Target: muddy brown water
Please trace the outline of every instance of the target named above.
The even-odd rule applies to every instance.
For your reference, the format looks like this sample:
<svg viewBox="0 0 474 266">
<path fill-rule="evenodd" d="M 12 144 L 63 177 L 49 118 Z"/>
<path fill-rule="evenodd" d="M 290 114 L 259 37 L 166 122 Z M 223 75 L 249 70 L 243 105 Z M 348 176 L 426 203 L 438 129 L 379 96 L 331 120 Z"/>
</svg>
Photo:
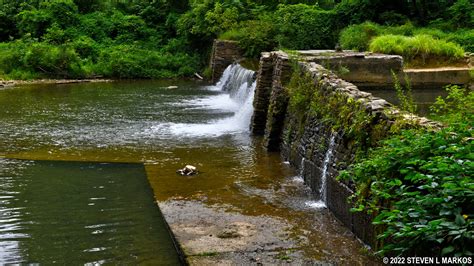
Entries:
<svg viewBox="0 0 474 266">
<path fill-rule="evenodd" d="M 286 221 L 290 229 L 287 234 L 301 243 L 300 248 L 307 258 L 325 262 L 362 265 L 374 262 L 374 258 L 367 255 L 366 248 L 325 209 L 313 208 L 311 192 L 302 184 L 302 180 L 277 154 L 263 151 L 261 139 L 249 136 L 248 125 L 251 112 L 251 84 L 247 84 L 244 93 L 223 91 L 221 87 L 198 83 L 163 81 L 122 81 L 124 82 L 21 86 L 0 90 L 0 177 L 2 184 L 0 188 L 0 262 L 81 263 L 125 263 L 160 262 L 171 265 L 177 263 L 177 256 L 169 256 L 172 245 L 153 200 L 197 200 L 209 206 L 216 205 L 225 206 L 226 211 L 252 216 L 270 216 Z M 198 166 L 199 176 L 187 177 L 176 176 L 175 170 L 187 164 Z"/>
</svg>

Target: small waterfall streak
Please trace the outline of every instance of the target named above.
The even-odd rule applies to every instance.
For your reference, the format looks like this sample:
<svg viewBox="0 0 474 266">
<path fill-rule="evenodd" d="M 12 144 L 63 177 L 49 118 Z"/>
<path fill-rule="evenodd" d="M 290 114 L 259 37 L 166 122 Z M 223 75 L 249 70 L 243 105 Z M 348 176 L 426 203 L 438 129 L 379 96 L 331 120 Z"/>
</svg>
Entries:
<svg viewBox="0 0 474 266">
<path fill-rule="evenodd" d="M 293 181 L 294 180 L 296 182 L 300 182 L 304 183 L 305 178 L 304 180 L 305 163 L 305 159 L 306 158 L 302 157 L 300 165 L 300 170 L 298 175 L 294 177 Z"/>
<path fill-rule="evenodd" d="M 327 203 L 327 186 L 328 168 L 330 164 L 331 159 L 332 159 L 335 146 L 335 144 L 336 134 L 332 133 L 329 142 L 328 148 L 325 154 L 321 176 L 321 185 L 319 191 L 320 199 L 317 201 L 310 201 L 305 203 L 306 206 L 310 208 L 317 209 L 327 208 L 326 201 Z"/>
<path fill-rule="evenodd" d="M 333 153 L 335 146 L 335 142 L 336 134 L 332 133 L 330 139 L 328 149 L 327 149 L 323 163 L 323 167 L 321 177 L 321 186 L 319 192 L 321 201 L 326 204 L 327 198 L 327 185 L 328 169 Z"/>
</svg>

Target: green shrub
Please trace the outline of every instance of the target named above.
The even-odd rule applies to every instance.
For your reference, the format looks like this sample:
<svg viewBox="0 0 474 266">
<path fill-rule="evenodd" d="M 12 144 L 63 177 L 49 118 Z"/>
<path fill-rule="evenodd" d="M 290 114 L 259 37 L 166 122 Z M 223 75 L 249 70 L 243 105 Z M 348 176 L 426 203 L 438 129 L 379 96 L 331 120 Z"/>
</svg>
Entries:
<svg viewBox="0 0 474 266">
<path fill-rule="evenodd" d="M 235 40 L 239 42 L 239 46 L 244 50 L 244 54 L 246 57 L 255 58 L 260 56 L 261 52 L 274 50 L 277 45 L 275 37 L 277 30 L 273 22 L 272 16 L 268 15 L 261 15 L 259 20 L 251 20 L 245 21 L 239 24 L 238 28 L 230 30 L 219 36 L 220 39 Z"/>
<path fill-rule="evenodd" d="M 280 47 L 296 50 L 297 49 L 334 49 L 337 39 L 339 29 L 336 12 L 323 10 L 316 6 L 312 6 L 301 4 L 295 5 L 280 5 L 275 13 L 275 17 L 277 33 L 276 39 Z"/>
<path fill-rule="evenodd" d="M 344 49 L 352 49 L 362 51 L 369 49 L 370 42 L 373 38 L 382 35 L 400 35 L 405 36 L 428 35 L 436 39 L 457 43 L 467 51 L 472 52 L 474 51 L 474 29 L 464 28 L 459 28 L 455 30 L 449 30 L 445 31 L 438 27 L 431 27 L 417 28 L 412 23 L 408 22 L 402 25 L 396 26 L 382 26 L 372 22 L 367 22 L 355 25 L 351 25 L 342 30 L 339 37 L 339 41 Z"/>
<path fill-rule="evenodd" d="M 244 32 L 244 30 L 240 27 L 236 28 L 234 28 L 227 31 L 219 35 L 218 38 L 221 40 L 230 40 L 237 41 L 243 38 Z"/>
<path fill-rule="evenodd" d="M 460 87 L 456 85 L 450 85 L 445 88 L 449 95 L 446 98 L 440 97 L 437 98 L 435 103 L 430 108 L 433 113 L 434 118 L 442 121 L 448 123 L 465 120 L 468 121 L 474 121 L 474 92 Z"/>
<path fill-rule="evenodd" d="M 23 10 L 17 15 L 18 27 L 23 35 L 29 34 L 33 37 L 39 38 L 45 34 L 50 26 L 54 24 L 59 28 L 64 29 L 77 25 L 79 21 L 77 6 L 71 1 L 43 1 L 39 6 L 39 8 L 31 8 Z"/>
<path fill-rule="evenodd" d="M 379 35 L 382 31 L 382 27 L 377 24 L 370 22 L 366 22 L 364 23 L 350 26 L 341 31 L 340 35 L 339 42 L 342 48 L 360 51 L 366 51 L 368 50 L 371 39 Z"/>
<path fill-rule="evenodd" d="M 68 45 L 53 45 L 41 42 L 35 43 L 27 43 L 20 41 L 16 41 L 8 44 L 4 44 L 6 53 L 0 53 L 0 67 L 6 75 L 11 75 L 18 76 L 18 73 L 37 73 L 37 76 L 50 77 L 82 77 L 83 73 L 81 67 L 81 60 L 74 48 Z"/>
<path fill-rule="evenodd" d="M 383 142 L 381 146 L 370 151 L 366 158 L 361 159 L 348 170 L 342 173 L 340 178 L 356 183 L 356 197 L 357 207 L 354 211 L 367 211 L 376 215 L 374 223 L 382 226 L 383 232 L 378 236 L 385 242 L 380 253 L 396 256 L 472 256 L 474 252 L 474 211 L 472 207 L 474 203 L 474 156 L 473 133 L 474 103 L 474 92 L 467 92 L 457 87 L 448 87 L 449 95 L 446 99 L 438 99 L 435 108 L 438 115 L 443 115 L 442 120 L 449 122 L 450 126 L 437 131 L 419 130 L 408 130 Z"/>
<path fill-rule="evenodd" d="M 233 28 L 240 22 L 249 19 L 249 12 L 254 4 L 249 1 L 219 1 L 212 0 L 208 1 L 191 1 L 191 10 L 187 12 L 178 19 L 178 33 L 185 35 L 191 34 L 196 36 L 200 36 L 208 38 L 212 38 Z"/>
<path fill-rule="evenodd" d="M 98 73 L 106 77 L 131 78 L 171 78 L 181 76 L 191 76 L 197 69 L 199 59 L 195 56 L 191 56 L 185 53 L 177 53 L 173 54 L 156 51 L 145 50 L 132 46 L 124 45 L 110 47 L 102 50 L 97 67 Z"/>
<path fill-rule="evenodd" d="M 99 50 L 100 50 L 99 46 L 94 40 L 89 37 L 85 36 L 80 36 L 71 43 L 72 46 L 78 54 L 82 59 L 90 59 L 94 61 L 96 61 L 99 54 Z"/>
<path fill-rule="evenodd" d="M 413 35 L 416 29 L 416 28 L 411 22 L 407 22 L 407 23 L 397 26 L 384 26 L 383 29 L 382 34 L 389 34 L 398 35 L 411 36 Z"/>
<path fill-rule="evenodd" d="M 95 12 L 80 16 L 80 24 L 78 28 L 82 35 L 88 36 L 98 42 L 106 42 L 110 43 L 112 39 L 112 33 L 114 28 L 114 24 L 112 22 L 109 18 L 110 14 L 102 12 Z"/>
<path fill-rule="evenodd" d="M 474 203 L 474 185 L 472 178 L 474 174 L 473 150 L 472 140 L 472 125 L 461 124 L 435 132 L 407 131 L 398 136 L 384 142 L 383 146 L 370 152 L 369 157 L 354 165 L 341 177 L 353 180 L 358 186 L 357 196 L 360 210 L 368 210 L 378 214 L 373 223 L 383 225 L 385 229 L 380 236 L 385 243 L 381 251 L 385 254 L 405 256 L 409 255 L 450 256 L 472 256 L 474 244 L 474 213 L 472 207 Z M 363 193 L 362 188 L 369 191 Z"/>
<path fill-rule="evenodd" d="M 448 41 L 454 42 L 460 44 L 465 50 L 469 52 L 474 53 L 474 29 L 459 29 L 459 30 L 448 33 L 445 38 Z"/>
<path fill-rule="evenodd" d="M 474 28 L 474 6 L 471 0 L 457 0 L 455 4 L 453 5 L 448 9 L 450 17 L 450 22 L 454 23 L 457 27 Z"/>
<path fill-rule="evenodd" d="M 424 62 L 428 57 L 438 57 L 456 60 L 464 57 L 464 50 L 459 45 L 454 43 L 436 39 L 428 35 L 416 35 L 412 37 L 408 37 L 399 35 L 382 35 L 384 36 L 379 36 L 373 39 L 370 44 L 370 51 L 380 53 L 402 55 L 407 61 L 411 61 L 415 59 L 420 59 Z"/>
<path fill-rule="evenodd" d="M 80 69 L 80 58 L 72 47 L 66 45 L 56 46 L 49 45 L 45 43 L 33 43 L 28 49 L 21 59 L 22 66 L 19 68 L 23 68 L 36 71 L 47 76 L 58 77 L 78 77 L 82 76 Z"/>
</svg>

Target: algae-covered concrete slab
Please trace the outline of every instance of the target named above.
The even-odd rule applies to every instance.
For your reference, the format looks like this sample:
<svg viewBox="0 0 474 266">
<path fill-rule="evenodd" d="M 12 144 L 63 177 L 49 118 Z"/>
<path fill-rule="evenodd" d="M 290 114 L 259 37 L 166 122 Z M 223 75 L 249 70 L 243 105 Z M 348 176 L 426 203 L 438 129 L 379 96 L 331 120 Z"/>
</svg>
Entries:
<svg viewBox="0 0 474 266">
<path fill-rule="evenodd" d="M 171 200 L 158 203 L 170 227 L 186 256 L 189 263 L 193 265 L 227 265 L 261 263 L 267 264 L 294 263 L 300 264 L 315 262 L 304 258 L 295 240 L 288 237 L 291 227 L 283 220 L 274 217 L 264 216 L 249 216 L 234 212 L 228 212 L 225 207 L 216 205 L 212 206 L 207 206 L 198 201 L 190 201 Z"/>
<path fill-rule="evenodd" d="M 462 85 L 469 84 L 472 80 L 470 72 L 472 69 L 465 67 L 443 67 L 441 68 L 436 68 L 414 69 L 405 69 L 404 72 L 407 76 L 413 86 L 439 86 L 439 87 L 450 84 L 455 84 Z"/>
</svg>

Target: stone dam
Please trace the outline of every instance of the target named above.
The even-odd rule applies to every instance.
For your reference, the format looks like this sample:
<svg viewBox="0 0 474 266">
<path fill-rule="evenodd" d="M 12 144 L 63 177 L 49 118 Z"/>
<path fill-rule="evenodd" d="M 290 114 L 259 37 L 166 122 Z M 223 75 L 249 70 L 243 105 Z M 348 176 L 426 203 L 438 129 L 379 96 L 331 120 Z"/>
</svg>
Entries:
<svg viewBox="0 0 474 266">
<path fill-rule="evenodd" d="M 262 53 L 257 74 L 254 101 L 254 111 L 251 122 L 251 133 L 264 137 L 264 146 L 267 151 L 279 151 L 283 159 L 295 167 L 311 190 L 319 205 L 328 209 L 363 242 L 373 247 L 377 246 L 377 229 L 372 224 L 372 215 L 351 212 L 352 203 L 347 200 L 354 192 L 354 184 L 337 180 L 338 173 L 348 167 L 354 160 L 358 152 L 363 152 L 374 146 L 377 141 L 400 129 L 420 127 L 438 128 L 442 125 L 425 118 L 403 112 L 385 100 L 359 89 L 364 88 L 393 86 L 393 72 L 403 83 L 404 75 L 408 76 L 414 86 L 421 84 L 441 87 L 448 84 L 469 84 L 471 80 L 468 69 L 444 69 L 435 71 L 411 70 L 404 70 L 402 56 L 354 52 L 352 51 L 337 52 L 325 50 L 298 51 L 293 54 L 278 51 Z M 214 75 L 218 76 L 223 66 L 239 60 L 240 51 L 232 41 L 215 41 L 211 62 Z M 317 106 L 292 106 L 290 82 L 296 78 L 312 90 L 317 90 Z"/>
</svg>

